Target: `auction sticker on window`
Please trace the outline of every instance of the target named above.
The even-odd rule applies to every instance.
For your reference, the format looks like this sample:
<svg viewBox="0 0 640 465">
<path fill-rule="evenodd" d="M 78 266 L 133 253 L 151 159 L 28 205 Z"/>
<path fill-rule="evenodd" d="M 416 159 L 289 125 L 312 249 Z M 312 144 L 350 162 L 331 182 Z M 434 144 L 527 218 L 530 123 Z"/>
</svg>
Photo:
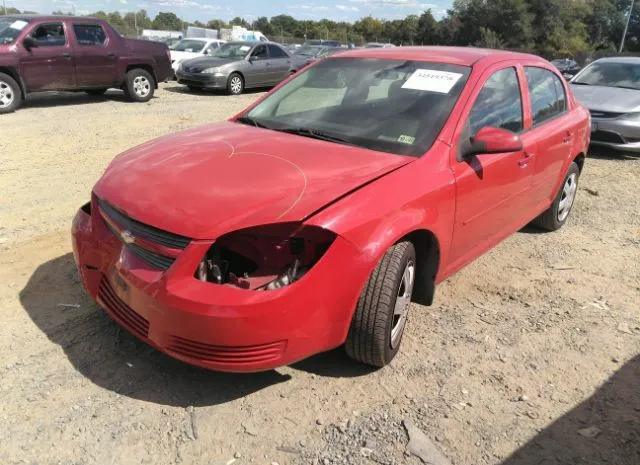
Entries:
<svg viewBox="0 0 640 465">
<path fill-rule="evenodd" d="M 16 20 L 8 27 L 11 29 L 12 29 L 20 31 L 28 24 L 26 21 L 20 20 Z"/>
<path fill-rule="evenodd" d="M 448 94 L 462 76 L 462 74 L 442 71 L 423 69 L 418 69 L 409 77 L 402 87 L 402 88 L 407 89 L 427 91 L 439 93 Z"/>
</svg>

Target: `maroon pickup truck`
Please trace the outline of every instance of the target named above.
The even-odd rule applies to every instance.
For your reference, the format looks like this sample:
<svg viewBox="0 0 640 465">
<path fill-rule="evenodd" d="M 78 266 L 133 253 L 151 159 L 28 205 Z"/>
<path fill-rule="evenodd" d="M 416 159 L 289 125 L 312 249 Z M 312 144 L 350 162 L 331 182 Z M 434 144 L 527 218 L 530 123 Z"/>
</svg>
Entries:
<svg viewBox="0 0 640 465">
<path fill-rule="evenodd" d="M 92 95 L 100 95 L 110 88 L 121 88 L 132 101 L 145 102 L 151 99 L 159 82 L 168 80 L 173 74 L 168 47 L 164 44 L 123 38 L 107 22 L 90 18 L 54 16 L 0 16 L 0 114 L 15 111 L 27 94 L 44 91 L 84 91 Z"/>
</svg>

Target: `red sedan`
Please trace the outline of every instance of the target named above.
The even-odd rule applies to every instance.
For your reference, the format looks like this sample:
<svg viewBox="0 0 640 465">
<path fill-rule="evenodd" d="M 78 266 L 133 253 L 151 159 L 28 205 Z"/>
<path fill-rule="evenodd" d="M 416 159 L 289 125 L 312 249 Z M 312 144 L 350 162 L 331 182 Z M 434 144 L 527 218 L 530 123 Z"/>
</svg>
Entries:
<svg viewBox="0 0 640 465">
<path fill-rule="evenodd" d="M 577 103 L 562 77 L 546 60 L 530 55 L 466 48 L 408 47 L 392 49 L 361 49 L 325 59 L 294 76 L 231 120 L 160 138 L 123 153 L 113 161 L 95 187 L 91 202 L 82 207 L 73 221 L 73 251 L 85 288 L 113 319 L 141 339 L 173 357 L 201 367 L 238 372 L 271 369 L 345 344 L 347 353 L 356 360 L 380 367 L 390 362 L 398 351 L 411 302 L 432 305 L 437 284 L 531 221 L 548 231 L 561 228 L 570 214 L 590 137 L 590 114 Z"/>
</svg>

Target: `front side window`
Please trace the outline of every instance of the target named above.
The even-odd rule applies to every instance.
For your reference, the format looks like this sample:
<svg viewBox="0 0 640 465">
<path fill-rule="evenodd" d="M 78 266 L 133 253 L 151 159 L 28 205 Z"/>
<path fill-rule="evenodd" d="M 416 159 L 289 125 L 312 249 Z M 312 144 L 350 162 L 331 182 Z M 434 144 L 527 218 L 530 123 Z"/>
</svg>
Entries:
<svg viewBox="0 0 640 465">
<path fill-rule="evenodd" d="M 557 83 L 559 79 L 554 73 L 544 68 L 532 67 L 525 67 L 525 72 L 527 80 L 531 101 L 533 124 L 537 125 L 557 116 L 566 110 L 566 96 L 561 82 Z M 560 95 L 557 88 L 558 84 L 562 87 L 562 92 Z"/>
<path fill-rule="evenodd" d="M 406 60 L 346 58 L 328 59 L 301 73 L 240 118 L 239 122 L 261 126 L 270 129 L 342 144 L 402 155 L 421 156 L 430 148 L 448 118 L 470 74 L 471 67 L 447 64 Z"/>
<path fill-rule="evenodd" d="M 15 40 L 21 32 L 28 24 L 29 20 L 27 19 L 22 19 L 7 17 L 0 17 L 0 44 L 9 44 L 15 41 Z"/>
<path fill-rule="evenodd" d="M 267 51 L 267 49 L 265 45 L 261 45 L 256 47 L 252 53 L 252 57 L 254 57 L 260 59 L 264 59 L 268 58 Z"/>
<path fill-rule="evenodd" d="M 39 47 L 56 46 L 64 46 L 66 43 L 66 39 L 63 24 L 61 23 L 50 23 L 37 26 L 31 33 L 32 38 L 36 40 Z"/>
<path fill-rule="evenodd" d="M 279 47 L 275 45 L 268 45 L 269 49 L 269 53 L 271 58 L 276 58 L 274 59 L 281 58 L 288 58 L 288 55 Z"/>
<path fill-rule="evenodd" d="M 595 62 L 589 66 L 572 81 L 572 84 L 627 88 L 636 90 L 640 90 L 640 62 L 617 62 L 604 61 L 600 62 Z"/>
<path fill-rule="evenodd" d="M 74 24 L 73 27 L 77 42 L 82 46 L 102 46 L 106 41 L 106 36 L 102 27 L 98 25 L 84 25 Z"/>
<path fill-rule="evenodd" d="M 507 68 L 496 72 L 485 82 L 475 102 L 470 114 L 471 135 L 475 135 L 481 128 L 488 126 L 505 129 L 517 133 L 523 130 L 523 117 L 521 93 L 516 68 Z"/>
</svg>

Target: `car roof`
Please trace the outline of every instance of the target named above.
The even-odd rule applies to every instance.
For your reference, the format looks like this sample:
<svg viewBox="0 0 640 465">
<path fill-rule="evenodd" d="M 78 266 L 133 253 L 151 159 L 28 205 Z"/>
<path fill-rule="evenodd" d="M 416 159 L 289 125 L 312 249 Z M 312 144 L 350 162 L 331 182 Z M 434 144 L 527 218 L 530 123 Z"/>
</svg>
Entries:
<svg viewBox="0 0 640 465">
<path fill-rule="evenodd" d="M 604 62 L 621 63 L 640 64 L 640 57 L 628 56 L 618 56 L 614 57 L 608 57 L 599 59 L 593 62 Z"/>
<path fill-rule="evenodd" d="M 78 20 L 98 20 L 97 18 L 89 17 L 78 16 L 68 15 L 51 15 L 29 14 L 15 14 L 13 15 L 4 15 L 0 16 L 0 18 L 10 18 L 30 20 L 40 20 L 55 21 L 75 19 Z"/>
<path fill-rule="evenodd" d="M 249 46 L 253 47 L 259 45 L 276 45 L 282 48 L 284 48 L 285 47 L 281 44 L 276 42 L 268 41 L 230 41 L 226 43 L 229 44 L 240 44 Z"/>
<path fill-rule="evenodd" d="M 397 59 L 437 62 L 455 64 L 466 66 L 471 66 L 480 60 L 487 59 L 493 62 L 503 61 L 513 59 L 520 59 L 535 60 L 545 62 L 542 58 L 530 54 L 508 51 L 467 47 L 427 46 L 409 46 L 407 47 L 379 48 L 362 48 L 346 51 L 338 56 L 346 56 L 362 58 Z"/>
</svg>

